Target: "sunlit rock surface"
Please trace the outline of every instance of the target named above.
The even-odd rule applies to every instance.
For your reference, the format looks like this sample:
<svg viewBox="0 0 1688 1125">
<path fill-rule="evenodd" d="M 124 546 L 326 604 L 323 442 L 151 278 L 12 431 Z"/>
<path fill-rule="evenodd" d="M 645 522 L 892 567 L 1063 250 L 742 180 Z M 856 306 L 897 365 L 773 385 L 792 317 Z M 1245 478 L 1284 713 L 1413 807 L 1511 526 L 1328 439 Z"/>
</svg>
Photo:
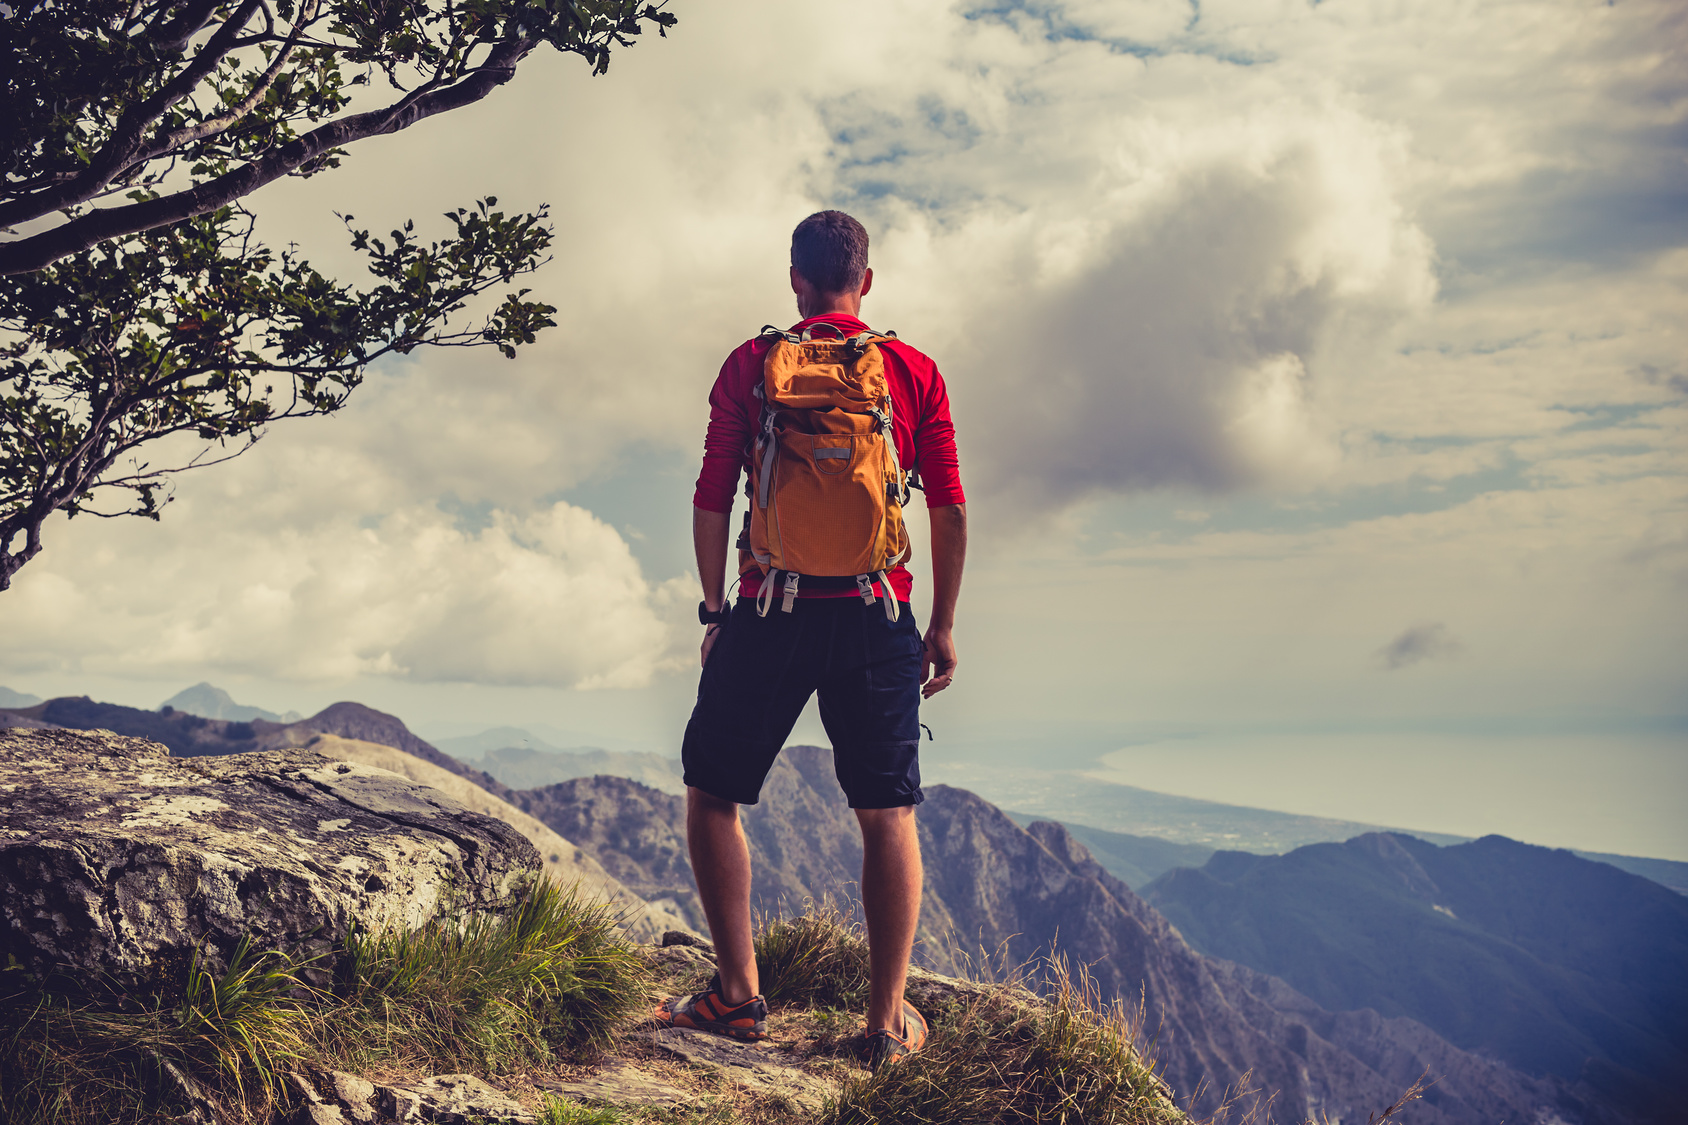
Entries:
<svg viewBox="0 0 1688 1125">
<path fill-rule="evenodd" d="M 144 976 L 162 960 L 175 960 L 198 946 L 214 961 L 224 961 L 247 934 L 267 947 L 326 952 L 352 925 L 416 927 L 449 898 L 466 908 L 507 906 L 513 892 L 541 869 L 541 856 L 516 828 L 394 774 L 306 749 L 178 759 L 157 743 L 101 731 L 0 729 L 0 908 L 3 950 L 36 971 L 55 969 L 123 977 Z"/>
</svg>

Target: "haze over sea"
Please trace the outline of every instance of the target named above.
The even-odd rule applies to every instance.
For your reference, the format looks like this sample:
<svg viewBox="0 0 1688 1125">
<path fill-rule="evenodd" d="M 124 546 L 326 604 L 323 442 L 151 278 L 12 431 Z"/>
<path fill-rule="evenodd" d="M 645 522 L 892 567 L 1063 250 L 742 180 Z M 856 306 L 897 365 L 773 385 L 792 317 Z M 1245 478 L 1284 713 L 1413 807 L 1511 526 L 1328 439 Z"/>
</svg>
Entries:
<svg viewBox="0 0 1688 1125">
<path fill-rule="evenodd" d="M 161 522 L 55 521 L 45 550 L 0 600 L 0 684 L 43 697 L 69 693 L 149 708 L 201 679 L 279 713 L 355 698 L 439 737 L 513 724 L 560 744 L 675 753 L 696 680 L 688 511 L 709 383 L 726 352 L 764 323 L 795 319 L 784 271 L 789 228 L 820 206 L 852 210 L 873 232 L 877 281 L 863 314 L 934 354 L 950 381 L 976 538 L 962 604 L 958 684 L 927 706 L 929 772 L 1074 770 L 1151 790 L 1374 823 L 1688 861 L 1688 340 L 1687 15 L 1680 4 L 1070 3 L 917 6 L 865 0 L 849 10 L 768 2 L 675 5 L 680 27 L 621 55 L 598 80 L 539 54 L 486 103 L 356 149 L 336 173 L 255 196 L 264 236 L 335 268 L 349 262 L 335 210 L 380 229 L 497 193 L 511 209 L 551 203 L 559 250 L 533 285 L 560 309 L 558 326 L 514 362 L 465 352 L 414 356 L 378 371 L 338 417 L 277 429 L 240 461 L 183 478 Z M 793 741 L 825 741 L 811 710 Z"/>
</svg>

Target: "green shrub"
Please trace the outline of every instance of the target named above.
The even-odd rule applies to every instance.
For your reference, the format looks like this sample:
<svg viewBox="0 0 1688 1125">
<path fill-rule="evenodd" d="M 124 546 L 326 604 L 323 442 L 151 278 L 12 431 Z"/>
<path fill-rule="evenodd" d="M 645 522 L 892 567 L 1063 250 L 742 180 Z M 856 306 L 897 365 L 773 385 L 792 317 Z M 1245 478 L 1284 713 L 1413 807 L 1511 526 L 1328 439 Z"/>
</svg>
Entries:
<svg viewBox="0 0 1688 1125">
<path fill-rule="evenodd" d="M 821 1008 L 861 1008 L 868 1002 L 869 966 L 867 945 L 858 925 L 850 922 L 831 899 L 806 903 L 803 914 L 784 918 L 762 919 L 754 942 L 762 993 L 769 1003 Z"/>
</svg>

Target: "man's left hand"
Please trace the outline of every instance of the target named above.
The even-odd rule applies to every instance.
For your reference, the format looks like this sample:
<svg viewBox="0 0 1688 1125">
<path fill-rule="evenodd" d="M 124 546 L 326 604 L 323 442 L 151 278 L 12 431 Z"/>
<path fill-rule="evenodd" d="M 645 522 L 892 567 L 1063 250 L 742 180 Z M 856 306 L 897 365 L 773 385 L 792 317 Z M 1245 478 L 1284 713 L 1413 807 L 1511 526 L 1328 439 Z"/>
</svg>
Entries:
<svg viewBox="0 0 1688 1125">
<path fill-rule="evenodd" d="M 929 698 L 951 685 L 958 662 L 951 629 L 932 626 L 925 635 L 922 673 L 921 677 L 923 698 Z"/>
</svg>

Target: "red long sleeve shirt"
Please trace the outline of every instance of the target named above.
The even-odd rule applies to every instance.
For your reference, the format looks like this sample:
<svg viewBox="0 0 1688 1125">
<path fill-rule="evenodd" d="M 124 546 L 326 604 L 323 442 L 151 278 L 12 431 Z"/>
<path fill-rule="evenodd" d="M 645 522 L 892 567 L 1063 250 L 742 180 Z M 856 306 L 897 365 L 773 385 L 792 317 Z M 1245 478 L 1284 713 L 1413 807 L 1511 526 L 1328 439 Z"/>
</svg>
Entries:
<svg viewBox="0 0 1688 1125">
<path fill-rule="evenodd" d="M 901 464 L 917 468 L 929 508 L 964 504 L 947 390 L 943 377 L 931 359 L 913 347 L 899 341 L 879 341 L 892 400 L 893 436 Z M 752 443 L 761 408 L 752 388 L 763 378 L 763 362 L 772 341 L 753 338 L 734 350 L 724 362 L 709 397 L 711 409 L 702 468 L 693 497 L 696 508 L 730 514 L 741 474 L 751 468 Z M 832 323 L 852 335 L 869 327 L 854 316 L 835 313 L 804 319 L 792 331 L 820 322 Z M 898 600 L 908 601 L 914 581 L 905 566 L 898 566 L 887 573 Z M 753 562 L 746 571 L 741 558 L 740 597 L 754 597 L 762 580 Z M 801 597 L 856 597 L 855 589 L 803 590 Z"/>
</svg>

